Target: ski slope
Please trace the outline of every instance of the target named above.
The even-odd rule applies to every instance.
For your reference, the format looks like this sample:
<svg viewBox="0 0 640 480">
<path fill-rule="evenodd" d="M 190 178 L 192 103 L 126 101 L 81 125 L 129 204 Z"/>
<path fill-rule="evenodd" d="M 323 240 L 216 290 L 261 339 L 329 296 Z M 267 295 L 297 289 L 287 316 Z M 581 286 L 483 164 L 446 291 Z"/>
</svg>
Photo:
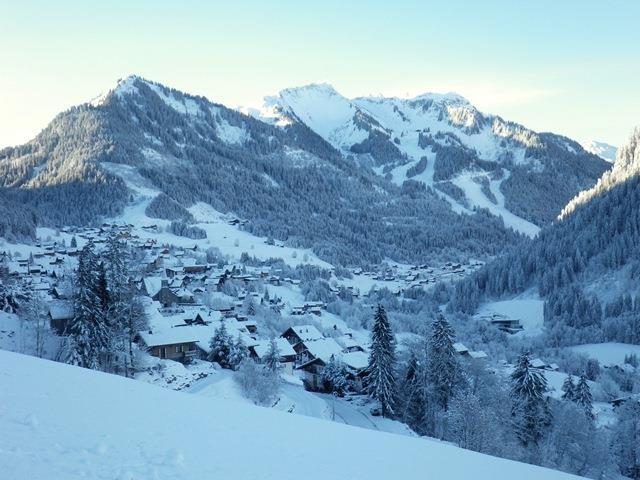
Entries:
<svg viewBox="0 0 640 480">
<path fill-rule="evenodd" d="M 51 480 L 70 480 L 82 478 L 117 480 L 176 478 L 254 480 L 323 479 L 365 479 L 370 480 L 444 478 L 451 480 L 483 479 L 556 480 L 578 478 L 563 473 L 467 451 L 438 442 L 356 428 L 312 418 L 159 388 L 144 383 L 0 350 L 0 432 L 0 469 L 4 478 L 16 480 L 44 479 Z"/>
</svg>

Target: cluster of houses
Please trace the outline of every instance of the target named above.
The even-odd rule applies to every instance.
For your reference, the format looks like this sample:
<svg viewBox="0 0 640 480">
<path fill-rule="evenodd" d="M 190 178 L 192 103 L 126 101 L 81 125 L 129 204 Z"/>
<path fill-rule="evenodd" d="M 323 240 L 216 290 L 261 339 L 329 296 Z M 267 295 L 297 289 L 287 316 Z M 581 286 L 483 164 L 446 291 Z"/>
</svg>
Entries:
<svg viewBox="0 0 640 480">
<path fill-rule="evenodd" d="M 210 340 L 223 322 L 232 339 L 240 335 L 249 356 L 260 362 L 269 350 L 270 341 L 260 337 L 259 326 L 247 311 L 249 303 L 264 305 L 277 313 L 284 312 L 299 319 L 291 322 L 309 322 L 312 317 L 323 317 L 327 305 L 323 302 L 304 301 L 297 304 L 287 304 L 276 295 L 271 297 L 257 293 L 264 286 L 300 285 L 300 281 L 281 274 L 279 270 L 266 267 L 251 267 L 240 264 L 223 265 L 207 263 L 196 245 L 177 248 L 158 244 L 157 239 L 137 236 L 133 225 L 105 224 L 95 228 L 62 228 L 69 245 L 51 240 L 38 242 L 27 258 L 13 258 L 1 251 L 0 258 L 7 274 L 27 293 L 37 291 L 45 296 L 50 326 L 60 334 L 64 333 L 74 315 L 70 277 L 76 266 L 81 246 L 90 241 L 100 249 L 114 233 L 140 252 L 141 263 L 140 276 L 131 280 L 146 299 L 145 308 L 149 317 L 149 328 L 138 333 L 136 340 L 153 356 L 187 363 L 199 358 L 207 358 L 210 352 Z M 288 327 L 276 340 L 284 372 L 291 374 L 297 372 L 308 389 L 323 390 L 322 371 L 333 360 L 341 362 L 355 389 L 360 389 L 368 358 L 367 343 L 351 330 L 342 331 L 335 326 L 330 336 L 323 335 L 315 325 L 307 324 Z M 428 266 L 393 266 L 374 272 L 353 269 L 352 274 L 403 285 L 399 291 L 434 282 L 443 277 L 464 274 L 466 268 L 477 268 L 479 262 L 464 268 L 461 264 L 450 263 L 436 269 Z M 469 351 L 463 344 L 455 344 L 458 354 L 472 358 L 485 358 L 484 352 Z M 204 301 L 216 292 L 225 292 L 225 301 L 218 306 L 206 306 Z M 361 294 L 353 285 L 333 286 L 330 291 L 337 296 L 346 288 L 355 298 Z M 156 225 L 146 225 L 141 228 L 146 233 L 159 231 Z M 232 282 L 233 288 L 226 290 L 226 282 Z M 229 290 L 236 296 L 229 301 Z M 232 218 L 229 222 L 243 222 Z"/>
<path fill-rule="evenodd" d="M 403 295 L 406 291 L 417 288 L 423 289 L 442 281 L 452 281 L 469 274 L 481 267 L 484 263 L 474 260 L 466 264 L 447 262 L 441 266 L 430 266 L 426 264 L 418 265 L 399 265 L 395 264 L 382 267 L 378 270 L 364 270 L 361 268 L 354 268 L 350 270 L 355 279 L 359 277 L 367 277 L 376 282 L 376 285 L 385 286 L 385 283 L 389 285 L 390 290 L 397 296 Z"/>
<path fill-rule="evenodd" d="M 231 314 L 225 309 L 214 309 L 198 304 L 163 307 L 159 301 L 150 300 L 147 309 L 149 320 L 149 329 L 138 333 L 138 341 L 152 356 L 188 363 L 194 359 L 206 359 L 210 352 L 210 340 L 223 322 L 232 340 L 240 336 L 247 349 L 247 354 L 260 363 L 270 348 L 270 340 L 260 338 L 255 329 L 255 323 L 249 321 L 245 315 Z M 314 390 L 322 390 L 322 370 L 333 358 L 343 363 L 356 388 L 360 388 L 364 369 L 367 365 L 368 355 L 364 347 L 354 340 L 352 333 L 348 332 L 332 337 L 326 337 L 313 325 L 291 326 L 275 339 L 284 373 L 291 374 L 298 370 L 307 388 Z"/>
</svg>

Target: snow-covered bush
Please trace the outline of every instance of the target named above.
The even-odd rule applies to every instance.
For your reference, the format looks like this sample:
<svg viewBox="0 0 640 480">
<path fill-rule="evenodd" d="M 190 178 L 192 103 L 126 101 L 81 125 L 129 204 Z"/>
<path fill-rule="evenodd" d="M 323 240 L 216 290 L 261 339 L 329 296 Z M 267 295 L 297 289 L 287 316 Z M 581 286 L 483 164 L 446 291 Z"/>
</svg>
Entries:
<svg viewBox="0 0 640 480">
<path fill-rule="evenodd" d="M 274 402 L 280 389 L 281 380 L 279 374 L 272 371 L 257 363 L 251 359 L 245 359 L 241 363 L 236 372 L 234 378 L 240 387 L 244 396 L 258 405 L 266 406 Z"/>
</svg>

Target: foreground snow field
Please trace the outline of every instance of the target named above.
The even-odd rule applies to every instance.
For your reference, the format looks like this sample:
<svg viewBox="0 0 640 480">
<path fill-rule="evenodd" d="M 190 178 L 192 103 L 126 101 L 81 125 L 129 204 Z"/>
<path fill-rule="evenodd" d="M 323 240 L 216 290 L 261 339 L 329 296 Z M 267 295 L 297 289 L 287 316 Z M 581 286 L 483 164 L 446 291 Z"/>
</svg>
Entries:
<svg viewBox="0 0 640 480">
<path fill-rule="evenodd" d="M 236 479 L 337 479 L 446 478 L 450 480 L 475 478 L 544 480 L 578 478 L 559 472 L 479 454 L 432 441 L 350 427 L 316 419 L 190 394 L 171 391 L 131 380 L 0 350 L 0 469 L 3 477 L 15 480 L 92 478 L 97 479 L 153 479 L 176 478 L 211 479 L 223 478 Z"/>
</svg>

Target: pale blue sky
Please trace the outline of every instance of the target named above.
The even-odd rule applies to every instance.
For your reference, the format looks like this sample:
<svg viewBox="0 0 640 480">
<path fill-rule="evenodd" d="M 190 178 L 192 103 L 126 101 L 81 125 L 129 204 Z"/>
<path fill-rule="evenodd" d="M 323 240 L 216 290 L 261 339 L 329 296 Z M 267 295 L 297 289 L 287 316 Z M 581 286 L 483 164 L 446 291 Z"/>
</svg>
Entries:
<svg viewBox="0 0 640 480">
<path fill-rule="evenodd" d="M 115 84 L 117 79 L 132 73 L 232 106 L 259 104 L 262 97 L 287 87 L 325 80 L 346 96 L 455 91 L 467 97 L 483 111 L 498 114 L 537 130 L 552 131 L 580 139 L 597 139 L 620 145 L 640 119 L 640 2 L 630 1 L 436 1 L 242 1 L 224 2 L 202 1 L 12 1 L 0 0 L 0 147 L 27 141 L 49 122 L 54 115 L 72 105 L 87 101 Z"/>
</svg>

